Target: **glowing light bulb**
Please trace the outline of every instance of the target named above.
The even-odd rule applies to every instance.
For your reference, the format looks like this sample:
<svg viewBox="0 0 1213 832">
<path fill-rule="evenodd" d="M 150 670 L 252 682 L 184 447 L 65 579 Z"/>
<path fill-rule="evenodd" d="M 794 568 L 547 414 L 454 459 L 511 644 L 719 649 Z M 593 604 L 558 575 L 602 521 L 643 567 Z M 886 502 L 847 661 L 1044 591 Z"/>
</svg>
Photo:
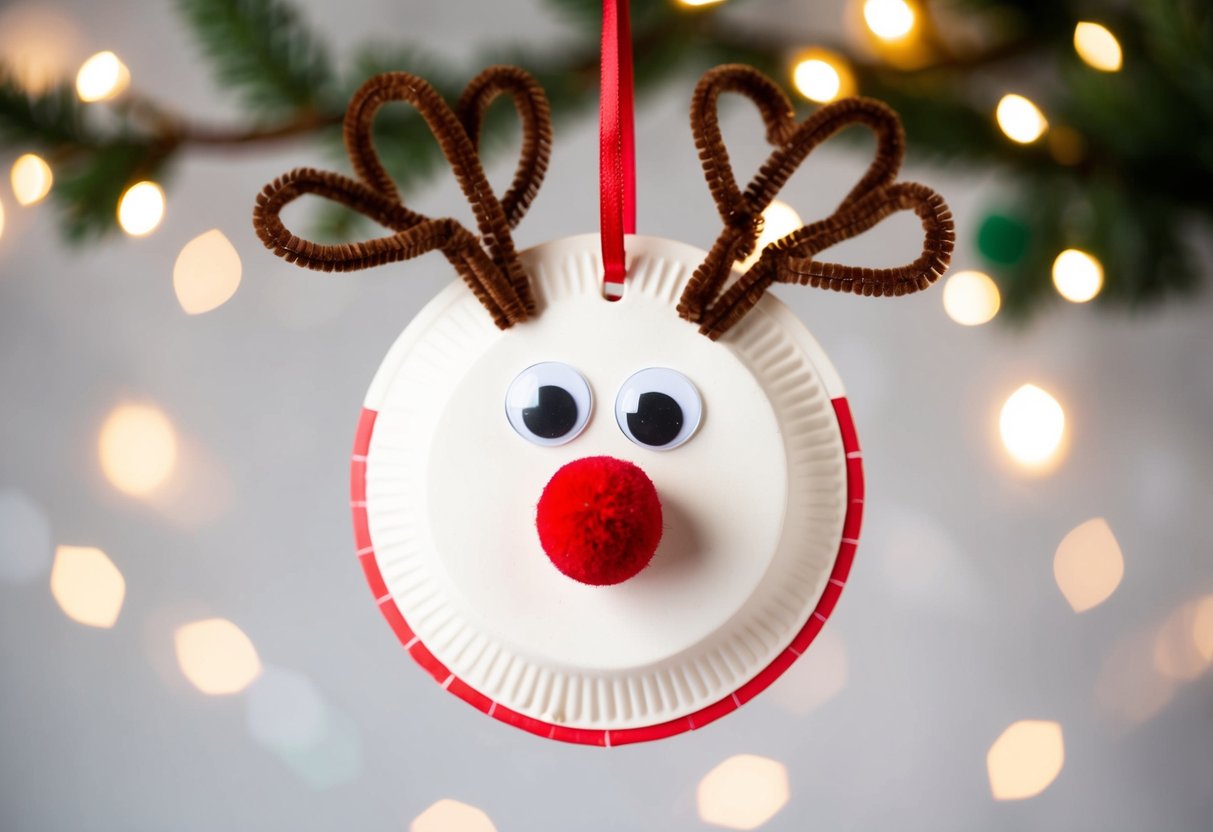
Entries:
<svg viewBox="0 0 1213 832">
<path fill-rule="evenodd" d="M 1083 523 L 1072 530 L 1061 540 L 1054 557 L 1054 575 L 1059 588 L 1075 612 L 1083 612 L 1097 606 L 1110 597 L 1119 585 L 1124 576 L 1124 559 L 1119 545 L 1106 520 L 1102 518 L 1094 518 Z"/>
<path fill-rule="evenodd" d="M 1017 94 L 1007 94 L 999 101 L 996 111 L 996 119 L 1000 128 L 1007 137 L 1018 143 L 1029 144 L 1039 139 L 1048 128 L 1048 123 L 1044 115 L 1034 103 L 1025 97 Z"/>
<path fill-rule="evenodd" d="M 738 265 L 739 270 L 745 271 L 757 262 L 764 248 L 771 243 L 776 241 L 801 228 L 803 223 L 796 210 L 786 203 L 779 200 L 773 200 L 763 212 L 763 225 L 754 249 L 750 256 Z"/>
<path fill-rule="evenodd" d="M 130 236 L 143 236 L 149 234 L 158 227 L 163 218 L 165 210 L 165 195 L 163 190 L 158 184 L 148 181 L 143 181 L 130 186 L 121 197 L 118 207 L 118 220 L 124 231 Z"/>
<path fill-rule="evenodd" d="M 237 693 L 243 690 L 261 675 L 262 666 L 254 645 L 245 633 L 229 620 L 217 618 L 198 621 L 183 626 L 175 632 L 175 644 L 178 664 L 186 678 L 203 693 L 210 695 L 223 695 Z"/>
<path fill-rule="evenodd" d="M 803 52 L 795 61 L 792 74 L 793 83 L 798 92 L 807 99 L 819 103 L 825 103 L 853 94 L 855 87 L 854 77 L 845 59 L 836 53 L 822 49 L 813 49 Z"/>
<path fill-rule="evenodd" d="M 168 480 L 175 468 L 178 456 L 178 442 L 175 430 L 165 414 L 157 408 L 144 405 L 122 405 L 113 410 L 102 426 L 99 437 L 99 453 L 102 470 L 109 481 L 121 491 L 136 496 L 145 496 L 156 490 Z"/>
<path fill-rule="evenodd" d="M 10 176 L 12 188 L 16 199 L 20 205 L 27 206 L 41 201 L 49 192 L 53 184 L 53 173 L 48 163 L 40 157 L 30 152 L 19 157 L 12 166 Z"/>
<path fill-rule="evenodd" d="M 233 296 L 240 284 L 242 272 L 242 264 L 238 253 L 226 236 L 219 229 L 213 229 L 193 239 L 183 247 L 174 265 L 173 276 L 174 289 L 181 308 L 187 313 L 193 315 L 204 313 L 219 307 Z"/>
<path fill-rule="evenodd" d="M 916 21 L 915 10 L 904 0 L 866 0 L 863 7 L 863 17 L 869 29 L 880 39 L 890 41 L 902 40 L 912 32 Z"/>
<path fill-rule="evenodd" d="M 111 629 L 119 616 L 125 596 L 125 581 L 121 573 L 102 550 L 90 547 L 59 546 L 56 550 L 50 578 L 51 593 L 63 612 L 71 619 L 87 626 Z"/>
<path fill-rule="evenodd" d="M 97 102 L 111 99 L 122 93 L 129 86 L 130 77 L 129 70 L 112 51 L 105 51 L 93 55 L 81 65 L 76 78 L 76 86 L 78 97 L 85 102 Z"/>
<path fill-rule="evenodd" d="M 725 1 L 723 0 L 676 0 L 678 5 L 689 8 L 699 8 L 717 5 Z"/>
<path fill-rule="evenodd" d="M 979 271 L 961 271 L 951 275 L 945 283 L 942 295 L 942 299 L 946 314 L 955 322 L 965 326 L 977 326 L 992 320 L 999 311 L 1001 302 L 999 289 L 991 277 Z"/>
<path fill-rule="evenodd" d="M 1059 775 L 1064 765 L 1064 743 L 1061 725 L 1051 721 L 1023 720 L 1011 724 L 991 746 L 987 755 L 987 766 L 992 795 L 997 800 L 1017 800 L 1033 797 L 1044 791 Z"/>
<path fill-rule="evenodd" d="M 836 69 L 828 63 L 819 59 L 809 59 L 798 64 L 795 70 L 795 83 L 798 90 L 810 100 L 825 102 L 831 101 L 838 96 L 841 83 L 840 77 Z"/>
<path fill-rule="evenodd" d="M 1081 59 L 1091 67 L 1104 72 L 1115 72 L 1121 70 L 1123 57 L 1120 43 L 1112 32 L 1102 25 L 1094 22 L 1084 21 L 1076 24 L 1073 38 L 1074 48 Z"/>
<path fill-rule="evenodd" d="M 478 808 L 452 799 L 441 799 L 431 805 L 413 820 L 409 828 L 411 832 L 497 832 L 488 815 Z"/>
<path fill-rule="evenodd" d="M 789 787 L 785 765 L 771 759 L 747 753 L 728 758 L 709 772 L 698 785 L 697 798 L 699 818 L 707 823 L 732 829 L 751 830 L 763 825 L 786 805 L 789 798 Z"/>
<path fill-rule="evenodd" d="M 1043 468 L 1054 459 L 1062 442 L 1065 426 L 1065 415 L 1061 406 L 1053 396 L 1035 385 L 1025 384 L 1015 391 L 1005 402 L 1000 413 L 999 428 L 1004 446 L 1013 459 L 1028 468 Z"/>
<path fill-rule="evenodd" d="M 1052 276 L 1055 287 L 1062 297 L 1074 303 L 1084 303 L 1094 298 L 1101 290 L 1103 283 L 1103 267 L 1099 260 L 1089 253 L 1076 249 L 1067 249 L 1059 254 L 1053 263 Z"/>
</svg>

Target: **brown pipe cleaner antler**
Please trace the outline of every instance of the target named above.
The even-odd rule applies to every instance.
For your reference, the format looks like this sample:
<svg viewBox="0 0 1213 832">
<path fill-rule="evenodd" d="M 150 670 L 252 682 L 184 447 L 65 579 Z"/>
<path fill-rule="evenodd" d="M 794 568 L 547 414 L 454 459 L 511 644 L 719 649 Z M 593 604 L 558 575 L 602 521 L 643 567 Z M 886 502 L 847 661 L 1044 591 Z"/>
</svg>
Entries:
<svg viewBox="0 0 1213 832">
<path fill-rule="evenodd" d="M 538 191 L 549 161 L 552 134 L 550 109 L 544 91 L 530 75 L 516 67 L 496 66 L 485 70 L 468 84 L 454 112 L 427 81 L 405 72 L 384 73 L 369 80 L 354 94 L 344 120 L 345 144 L 357 178 L 301 167 L 269 183 L 257 198 L 253 225 L 264 244 L 287 261 L 322 271 L 351 271 L 411 258 L 440 249 L 502 329 L 525 320 L 536 310 L 527 275 L 521 267 L 511 234 Z M 419 112 L 440 145 L 472 210 L 480 233 L 479 238 L 453 218 L 432 219 L 408 209 L 373 147 L 372 125 L 379 108 L 392 101 L 407 102 Z M 289 203 L 308 193 L 342 203 L 395 233 L 361 242 L 324 245 L 301 239 L 284 226 L 279 214 Z M 491 190 L 477 152 L 483 112 L 502 94 L 510 96 L 522 123 L 522 148 L 513 183 L 500 201 Z"/>
<path fill-rule="evenodd" d="M 773 282 L 797 283 L 866 295 L 900 295 L 926 288 L 946 270 L 955 239 L 951 214 L 940 195 L 920 184 L 894 181 L 904 155 L 904 134 L 897 114 L 881 102 L 863 98 L 850 98 L 825 106 L 797 126 L 789 98 L 764 74 L 744 65 L 725 65 L 707 72 L 696 87 L 691 109 L 692 128 L 707 182 L 725 227 L 682 294 L 677 310 L 683 318 L 699 324 L 701 332 L 716 340 L 745 315 Z M 762 213 L 813 148 L 853 123 L 865 125 L 877 135 L 877 153 L 867 172 L 828 218 L 806 226 L 765 247 L 757 262 L 721 295 L 734 263 L 751 255 L 761 231 Z M 923 252 L 914 262 L 897 268 L 875 269 L 814 261 L 814 256 L 828 247 L 864 232 L 892 213 L 912 209 L 920 218 L 924 231 Z M 765 125 L 767 140 L 776 148 L 743 192 L 737 186 L 718 122 L 717 105 L 721 92 L 742 93 L 756 104 Z"/>
</svg>

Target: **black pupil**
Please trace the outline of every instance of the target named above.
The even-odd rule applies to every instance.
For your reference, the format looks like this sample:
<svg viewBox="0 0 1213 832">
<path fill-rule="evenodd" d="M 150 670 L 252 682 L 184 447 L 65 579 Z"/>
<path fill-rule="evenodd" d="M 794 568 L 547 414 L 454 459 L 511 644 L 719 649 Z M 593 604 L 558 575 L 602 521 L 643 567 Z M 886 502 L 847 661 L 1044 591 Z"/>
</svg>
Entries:
<svg viewBox="0 0 1213 832">
<path fill-rule="evenodd" d="M 546 385 L 539 388 L 537 397 L 538 401 L 534 406 L 523 409 L 522 418 L 527 428 L 536 436 L 547 439 L 554 439 L 565 435 L 571 431 L 576 424 L 578 415 L 576 401 L 568 391 L 558 386 Z"/>
<path fill-rule="evenodd" d="M 646 445 L 656 447 L 667 445 L 675 439 L 682 429 L 684 418 L 682 409 L 673 397 L 661 392 L 647 392 L 640 395 L 636 411 L 627 414 L 628 427 L 634 437 L 640 442 Z"/>
</svg>

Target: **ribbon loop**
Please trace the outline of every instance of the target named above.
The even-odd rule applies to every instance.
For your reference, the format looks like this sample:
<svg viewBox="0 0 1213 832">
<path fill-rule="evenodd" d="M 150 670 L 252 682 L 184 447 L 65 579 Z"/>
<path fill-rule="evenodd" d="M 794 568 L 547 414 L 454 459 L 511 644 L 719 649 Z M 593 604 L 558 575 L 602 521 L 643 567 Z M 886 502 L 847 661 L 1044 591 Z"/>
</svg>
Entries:
<svg viewBox="0 0 1213 832">
<path fill-rule="evenodd" d="M 622 296 L 626 269 L 625 234 L 634 234 L 636 225 L 635 188 L 634 87 L 629 0 L 604 0 L 601 51 L 600 102 L 600 167 L 599 175 L 601 244 L 604 273 L 604 294 L 612 300 Z"/>
</svg>

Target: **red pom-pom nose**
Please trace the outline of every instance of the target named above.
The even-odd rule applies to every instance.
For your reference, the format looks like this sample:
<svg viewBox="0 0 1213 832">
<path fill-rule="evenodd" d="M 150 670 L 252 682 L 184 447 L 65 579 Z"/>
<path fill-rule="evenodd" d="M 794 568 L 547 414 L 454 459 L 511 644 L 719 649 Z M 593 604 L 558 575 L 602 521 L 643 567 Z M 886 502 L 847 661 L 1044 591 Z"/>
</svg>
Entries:
<svg viewBox="0 0 1213 832">
<path fill-rule="evenodd" d="M 650 562 L 660 541 L 662 532 L 662 512 L 656 489 L 646 474 L 636 464 L 605 456 L 581 458 L 565 465 L 555 473 L 543 491 L 538 504 L 536 521 L 541 544 L 554 565 L 564 574 L 582 583 L 593 585 L 618 584 L 636 575 Z"/>
</svg>

